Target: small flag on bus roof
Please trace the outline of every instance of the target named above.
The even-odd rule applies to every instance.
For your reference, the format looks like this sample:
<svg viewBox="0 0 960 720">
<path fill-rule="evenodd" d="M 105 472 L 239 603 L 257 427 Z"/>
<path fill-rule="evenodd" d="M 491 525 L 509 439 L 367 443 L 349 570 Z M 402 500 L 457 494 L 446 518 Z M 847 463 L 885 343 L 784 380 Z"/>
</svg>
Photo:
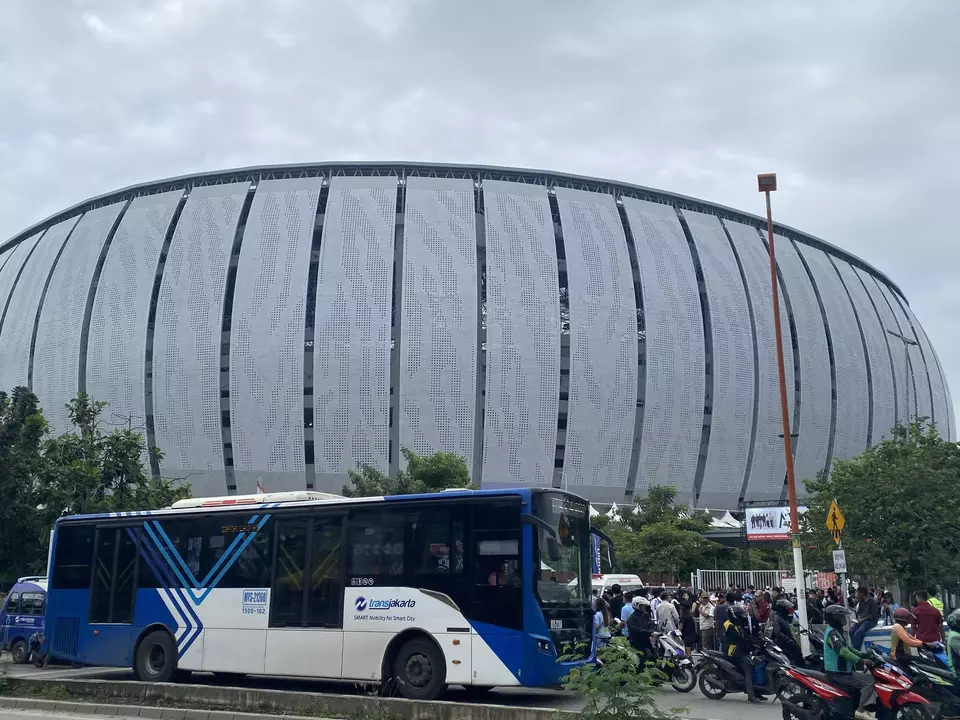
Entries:
<svg viewBox="0 0 960 720">
<path fill-rule="evenodd" d="M 265 494 L 265 492 L 264 487 L 260 478 L 258 478 L 256 486 L 257 493 L 260 494 Z"/>
</svg>

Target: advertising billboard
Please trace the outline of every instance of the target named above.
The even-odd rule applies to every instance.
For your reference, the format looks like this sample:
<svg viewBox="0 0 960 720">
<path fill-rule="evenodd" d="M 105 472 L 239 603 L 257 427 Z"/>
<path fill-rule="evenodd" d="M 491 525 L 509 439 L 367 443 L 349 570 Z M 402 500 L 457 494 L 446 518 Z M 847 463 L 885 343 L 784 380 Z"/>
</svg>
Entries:
<svg viewBox="0 0 960 720">
<path fill-rule="evenodd" d="M 745 522 L 746 536 L 748 541 L 766 541 L 789 540 L 791 535 L 790 520 L 790 508 L 785 506 L 778 507 L 751 507 L 746 509 Z M 800 506 L 798 513 L 803 514 L 806 508 Z"/>
</svg>

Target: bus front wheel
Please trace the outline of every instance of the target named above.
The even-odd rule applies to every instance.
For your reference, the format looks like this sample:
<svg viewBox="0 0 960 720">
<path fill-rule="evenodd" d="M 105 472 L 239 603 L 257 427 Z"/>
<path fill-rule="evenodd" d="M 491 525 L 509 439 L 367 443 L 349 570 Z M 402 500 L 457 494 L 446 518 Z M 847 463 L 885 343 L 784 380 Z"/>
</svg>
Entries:
<svg viewBox="0 0 960 720">
<path fill-rule="evenodd" d="M 30 654 L 28 645 L 24 639 L 16 639 L 11 647 L 11 658 L 13 663 L 18 664 L 24 664 L 28 662 Z"/>
<path fill-rule="evenodd" d="M 405 643 L 396 655 L 393 665 L 393 677 L 397 683 L 397 689 L 404 698 L 419 700 L 433 700 L 441 695 L 445 687 L 445 662 L 442 654 L 434 643 L 426 639 L 416 639 Z"/>
<path fill-rule="evenodd" d="M 150 633 L 142 639 L 136 650 L 134 664 L 134 672 L 138 680 L 146 682 L 169 682 L 174 678 L 177 668 L 177 649 L 173 639 L 167 631 L 159 630 Z"/>
</svg>

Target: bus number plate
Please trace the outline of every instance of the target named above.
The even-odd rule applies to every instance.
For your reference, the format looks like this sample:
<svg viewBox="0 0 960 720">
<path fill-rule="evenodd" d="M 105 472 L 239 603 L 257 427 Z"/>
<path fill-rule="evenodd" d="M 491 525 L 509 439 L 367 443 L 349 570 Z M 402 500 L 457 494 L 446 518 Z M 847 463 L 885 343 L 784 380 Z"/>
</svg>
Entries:
<svg viewBox="0 0 960 720">
<path fill-rule="evenodd" d="M 551 619 L 550 624 L 551 630 L 563 630 L 563 621 L 558 619 Z"/>
<path fill-rule="evenodd" d="M 371 577 L 364 577 L 358 578 L 354 577 L 356 578 L 351 578 L 350 586 L 359 587 L 363 587 L 372 586 L 374 583 L 374 579 Z"/>
</svg>

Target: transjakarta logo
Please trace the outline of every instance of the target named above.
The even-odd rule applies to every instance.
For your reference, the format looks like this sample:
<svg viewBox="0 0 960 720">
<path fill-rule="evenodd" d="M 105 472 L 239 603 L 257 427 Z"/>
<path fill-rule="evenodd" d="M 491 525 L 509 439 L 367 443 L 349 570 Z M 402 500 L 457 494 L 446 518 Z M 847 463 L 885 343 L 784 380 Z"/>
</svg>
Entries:
<svg viewBox="0 0 960 720">
<path fill-rule="evenodd" d="M 388 610 L 396 608 L 414 608 L 416 605 L 416 600 L 409 599 L 403 600 L 394 598 L 390 599 L 371 599 L 368 601 L 365 597 L 361 596 L 355 599 L 355 607 L 358 612 L 364 612 L 368 607 L 370 611 L 379 610 Z"/>
</svg>

